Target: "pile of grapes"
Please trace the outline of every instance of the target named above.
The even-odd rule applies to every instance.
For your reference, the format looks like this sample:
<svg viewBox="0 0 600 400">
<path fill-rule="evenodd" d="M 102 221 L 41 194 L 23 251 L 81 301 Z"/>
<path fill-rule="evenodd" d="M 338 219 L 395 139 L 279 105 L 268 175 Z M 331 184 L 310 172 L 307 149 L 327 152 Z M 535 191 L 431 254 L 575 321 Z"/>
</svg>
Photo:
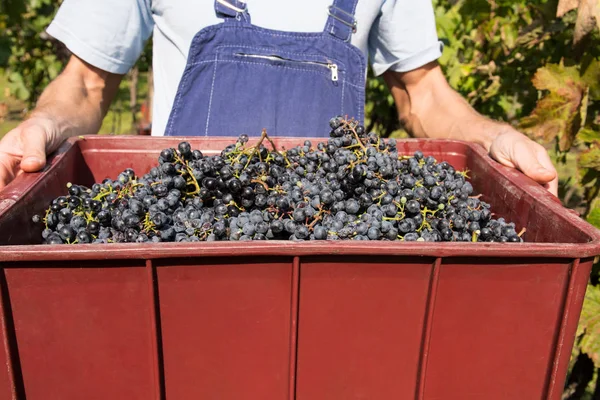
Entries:
<svg viewBox="0 0 600 400">
<path fill-rule="evenodd" d="M 330 121 L 331 139 L 315 146 L 309 141 L 298 147 L 279 152 L 264 131 L 258 144 L 249 147 L 247 135 L 243 135 L 216 156 L 206 156 L 186 142 L 180 142 L 177 149 L 169 148 L 161 151 L 157 166 L 139 178 L 132 169 L 124 170 L 115 181 L 108 179 L 88 187 L 68 183 L 68 194 L 54 199 L 44 216 L 35 215 L 33 221 L 44 225 L 42 237 L 45 244 L 137 242 L 169 242 L 279 240 L 371 240 L 484 242 L 522 242 L 513 225 L 500 218 L 494 219 L 489 205 L 472 194 L 473 190 L 465 172 L 459 172 L 446 162 L 440 162 L 418 151 L 412 156 L 398 155 L 395 139 L 383 140 L 353 120 L 336 117 Z"/>
</svg>

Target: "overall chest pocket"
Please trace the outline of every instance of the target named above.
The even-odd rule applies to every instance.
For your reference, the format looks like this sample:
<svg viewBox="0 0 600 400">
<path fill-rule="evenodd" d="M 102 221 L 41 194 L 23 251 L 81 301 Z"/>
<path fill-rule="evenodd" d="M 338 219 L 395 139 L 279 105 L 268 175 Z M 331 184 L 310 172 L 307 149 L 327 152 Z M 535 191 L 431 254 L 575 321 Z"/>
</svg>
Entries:
<svg viewBox="0 0 600 400">
<path fill-rule="evenodd" d="M 272 54 L 258 54 L 254 53 L 236 52 L 234 56 L 242 59 L 246 59 L 251 62 L 264 61 L 268 63 L 268 65 L 279 66 L 286 68 L 301 68 L 307 71 L 312 71 L 313 66 L 318 67 L 313 71 L 320 73 L 324 72 L 323 68 L 327 68 L 331 74 L 331 81 L 334 83 L 339 81 L 339 68 L 337 62 L 326 59 L 323 57 L 313 57 L 317 60 L 300 60 Z"/>
<path fill-rule="evenodd" d="M 321 55 L 288 52 L 267 48 L 232 46 L 218 48 L 212 81 L 207 126 L 207 135 L 237 135 L 245 133 L 257 136 L 264 127 L 273 136 L 325 136 L 329 134 L 328 121 L 332 116 L 351 112 L 354 107 L 348 106 L 346 99 L 345 68 L 341 62 Z"/>
</svg>

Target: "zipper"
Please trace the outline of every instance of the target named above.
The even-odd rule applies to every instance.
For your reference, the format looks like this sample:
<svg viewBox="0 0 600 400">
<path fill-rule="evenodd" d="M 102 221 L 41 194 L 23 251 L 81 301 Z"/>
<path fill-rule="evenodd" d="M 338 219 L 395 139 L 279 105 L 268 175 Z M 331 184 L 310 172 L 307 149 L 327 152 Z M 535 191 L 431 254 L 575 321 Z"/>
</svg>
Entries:
<svg viewBox="0 0 600 400">
<path fill-rule="evenodd" d="M 234 55 L 241 57 L 253 58 L 269 60 L 274 61 L 284 61 L 305 64 L 317 65 L 322 66 L 328 68 L 331 72 L 331 79 L 333 82 L 337 82 L 339 78 L 338 69 L 338 65 L 334 63 L 330 62 L 304 61 L 300 61 L 291 59 L 287 59 L 279 56 L 271 55 L 261 55 L 241 53 L 237 53 Z"/>
</svg>

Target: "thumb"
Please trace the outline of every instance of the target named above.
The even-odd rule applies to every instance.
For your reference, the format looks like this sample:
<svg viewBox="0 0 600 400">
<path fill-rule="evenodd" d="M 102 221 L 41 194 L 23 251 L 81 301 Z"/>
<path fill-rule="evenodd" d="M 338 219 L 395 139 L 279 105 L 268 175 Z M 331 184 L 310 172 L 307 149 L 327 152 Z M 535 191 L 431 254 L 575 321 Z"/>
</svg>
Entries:
<svg viewBox="0 0 600 400">
<path fill-rule="evenodd" d="M 20 166 L 23 171 L 28 172 L 34 172 L 38 171 L 44 167 L 46 163 L 46 133 L 44 129 L 38 125 L 33 125 L 28 127 L 25 127 L 21 133 L 21 139 L 23 154 Z"/>
</svg>

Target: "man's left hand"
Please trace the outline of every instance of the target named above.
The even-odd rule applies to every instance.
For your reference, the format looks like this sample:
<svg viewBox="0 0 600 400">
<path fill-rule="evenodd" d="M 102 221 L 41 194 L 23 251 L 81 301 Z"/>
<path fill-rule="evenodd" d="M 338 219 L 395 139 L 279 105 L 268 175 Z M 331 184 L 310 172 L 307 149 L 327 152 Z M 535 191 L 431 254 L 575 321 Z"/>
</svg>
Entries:
<svg viewBox="0 0 600 400">
<path fill-rule="evenodd" d="M 508 127 L 505 131 L 499 134 L 492 142 L 489 150 L 490 156 L 500 163 L 506 166 L 516 168 L 534 180 L 543 185 L 553 194 L 557 197 L 558 187 L 558 175 L 544 147 L 525 136 L 512 128 Z"/>
<path fill-rule="evenodd" d="M 394 97 L 401 123 L 405 129 L 415 137 L 444 138 L 463 140 L 479 144 L 484 147 L 494 159 L 506 166 L 516 168 L 545 187 L 556 196 L 558 189 L 557 173 L 545 149 L 541 146 L 507 124 L 494 121 L 479 114 L 455 91 L 450 87 L 439 66 L 435 61 L 420 68 L 407 72 L 396 72 L 388 70 L 383 76 Z"/>
</svg>

